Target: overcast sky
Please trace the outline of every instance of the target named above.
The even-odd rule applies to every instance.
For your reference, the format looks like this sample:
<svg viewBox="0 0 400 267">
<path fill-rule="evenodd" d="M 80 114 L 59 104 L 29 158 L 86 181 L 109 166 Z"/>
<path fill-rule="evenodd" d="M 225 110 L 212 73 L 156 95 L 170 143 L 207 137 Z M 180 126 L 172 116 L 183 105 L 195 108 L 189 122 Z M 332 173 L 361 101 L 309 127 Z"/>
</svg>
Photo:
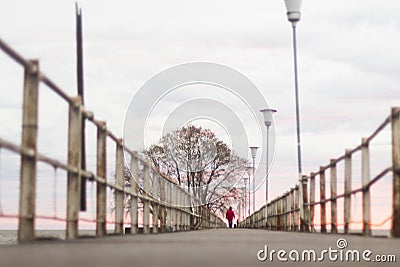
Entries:
<svg viewBox="0 0 400 267">
<path fill-rule="evenodd" d="M 125 112 L 133 95 L 150 77 L 172 66 L 193 61 L 208 61 L 226 65 L 239 71 L 248 77 L 264 95 L 269 105 L 279 111 L 275 114 L 276 140 L 275 162 L 271 171 L 270 196 L 273 197 L 295 185 L 297 177 L 292 43 L 291 26 L 287 20 L 284 0 L 224 1 L 206 0 L 202 1 L 174 0 L 166 1 L 99 0 L 95 1 L 79 1 L 83 10 L 84 30 L 86 106 L 100 119 L 107 120 L 109 128 L 121 136 Z M 363 136 L 371 134 L 390 112 L 390 107 L 400 105 L 399 73 L 400 69 L 400 30 L 400 1 L 344 0 L 329 1 L 317 0 L 305 0 L 302 9 L 302 19 L 298 26 L 298 49 L 302 142 L 304 173 L 309 173 L 328 163 L 329 159 L 343 155 L 344 149 L 357 146 Z M 71 95 L 75 95 L 75 1 L 25 0 L 3 1 L 0 10 L 0 37 L 27 58 L 39 58 L 41 70 Z M 0 136 L 14 142 L 19 142 L 22 69 L 0 52 Z M 41 110 L 41 127 L 51 131 L 39 138 L 41 150 L 46 154 L 65 159 L 66 135 L 65 121 L 67 106 L 51 93 L 41 91 L 41 101 L 45 103 Z M 377 147 L 389 148 L 390 139 L 382 138 Z M 389 162 L 388 154 L 383 154 L 375 160 Z M 3 155 L 3 176 L 6 171 L 7 157 Z M 263 199 L 264 193 L 261 189 L 257 198 Z M 60 145 L 60 149 L 54 151 L 54 145 Z M 57 137 L 64 138 L 61 145 Z"/>
</svg>

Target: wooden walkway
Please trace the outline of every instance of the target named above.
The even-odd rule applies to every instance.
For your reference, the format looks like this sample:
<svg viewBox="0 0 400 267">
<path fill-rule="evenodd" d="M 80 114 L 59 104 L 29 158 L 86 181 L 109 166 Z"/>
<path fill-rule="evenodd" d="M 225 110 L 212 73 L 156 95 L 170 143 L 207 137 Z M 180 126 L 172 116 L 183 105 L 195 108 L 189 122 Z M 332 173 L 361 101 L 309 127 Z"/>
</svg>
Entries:
<svg viewBox="0 0 400 267">
<path fill-rule="evenodd" d="M 269 266 L 289 264 L 280 262 L 275 257 L 273 262 L 268 260 L 262 262 L 257 259 L 257 252 L 268 245 L 269 251 L 273 249 L 277 250 L 284 249 L 288 251 L 295 249 L 302 251 L 306 249 L 314 249 L 318 251 L 330 248 L 337 249 L 337 240 L 344 237 L 347 241 L 349 250 L 359 249 L 361 252 L 368 249 L 374 253 L 369 258 L 373 258 L 378 254 L 392 254 L 396 256 L 396 263 L 370 263 L 370 266 L 397 266 L 400 261 L 400 239 L 374 238 L 349 235 L 332 235 L 285 232 L 277 232 L 262 230 L 236 229 L 217 229 L 152 235 L 112 236 L 96 239 L 82 239 L 71 241 L 41 241 L 9 247 L 0 247 L 0 266 L 17 267 L 21 266 L 40 267 L 52 266 L 63 267 L 94 266 L 98 267 L 153 266 L 197 266 L 201 267 L 222 266 Z M 325 261 L 316 263 L 304 262 L 288 262 L 300 266 L 320 265 L 329 266 L 350 266 L 365 265 L 365 262 L 354 263 L 335 261 L 330 261 L 327 255 Z"/>
</svg>

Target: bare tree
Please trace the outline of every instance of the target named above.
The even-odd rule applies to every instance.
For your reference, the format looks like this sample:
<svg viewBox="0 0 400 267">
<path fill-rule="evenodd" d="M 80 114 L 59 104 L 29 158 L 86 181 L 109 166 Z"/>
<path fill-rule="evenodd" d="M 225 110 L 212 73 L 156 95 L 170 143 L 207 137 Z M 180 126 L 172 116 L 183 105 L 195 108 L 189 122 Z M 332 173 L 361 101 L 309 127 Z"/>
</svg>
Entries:
<svg viewBox="0 0 400 267">
<path fill-rule="evenodd" d="M 239 188 L 243 182 L 242 177 L 244 174 L 247 160 L 239 157 L 222 141 L 210 130 L 194 126 L 188 126 L 169 133 L 162 137 L 158 143 L 149 147 L 145 152 L 155 168 L 167 176 L 172 178 L 179 184 L 186 187 L 191 194 L 202 201 L 210 210 L 224 212 L 227 206 L 232 205 L 240 196 L 240 190 L 234 189 L 234 187 Z"/>
</svg>

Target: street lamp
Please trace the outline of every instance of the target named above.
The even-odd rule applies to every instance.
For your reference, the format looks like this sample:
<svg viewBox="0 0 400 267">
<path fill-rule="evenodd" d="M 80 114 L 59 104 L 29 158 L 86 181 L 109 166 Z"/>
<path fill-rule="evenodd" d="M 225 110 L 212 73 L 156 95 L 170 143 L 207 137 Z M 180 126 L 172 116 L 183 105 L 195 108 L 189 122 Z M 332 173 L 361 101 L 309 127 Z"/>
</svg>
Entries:
<svg viewBox="0 0 400 267">
<path fill-rule="evenodd" d="M 259 112 L 263 112 L 264 122 L 267 128 L 267 133 L 266 152 L 266 196 L 266 205 L 268 202 L 268 192 L 269 172 L 269 128 L 272 124 L 273 119 L 272 116 L 273 112 L 274 113 L 278 111 L 274 109 L 264 109 Z"/>
<path fill-rule="evenodd" d="M 257 151 L 258 147 L 256 147 L 252 146 L 254 147 L 250 147 L 252 159 L 253 177 L 253 213 L 255 210 L 255 160 L 257 153 Z"/>
<path fill-rule="evenodd" d="M 289 21 L 292 24 L 293 36 L 294 63 L 295 87 L 296 111 L 297 133 L 298 158 L 298 168 L 299 180 L 301 180 L 302 169 L 301 156 L 300 128 L 299 100 L 298 87 L 298 81 L 297 58 L 297 50 L 296 31 L 296 27 L 301 18 L 301 14 L 300 9 L 302 4 L 302 0 L 285 0 L 286 7 L 287 11 L 287 17 Z"/>
<path fill-rule="evenodd" d="M 250 178 L 253 171 L 253 168 L 251 166 L 248 166 L 247 165 L 246 170 L 248 174 L 248 178 L 245 178 L 245 186 L 247 182 L 246 180 L 248 179 L 249 181 L 248 180 L 249 186 L 249 198 L 248 205 L 249 203 L 248 208 L 248 216 L 250 216 Z"/>
<path fill-rule="evenodd" d="M 301 155 L 300 129 L 299 101 L 298 86 L 297 54 L 296 27 L 301 18 L 301 14 L 300 10 L 302 2 L 302 0 L 285 0 L 287 11 L 287 17 L 289 21 L 292 25 L 293 35 L 293 40 L 294 62 L 295 87 L 296 111 L 297 133 L 298 170 L 299 188 L 299 195 L 300 217 L 300 227 L 302 230 L 303 224 L 304 215 L 303 202 L 302 168 Z"/>
</svg>

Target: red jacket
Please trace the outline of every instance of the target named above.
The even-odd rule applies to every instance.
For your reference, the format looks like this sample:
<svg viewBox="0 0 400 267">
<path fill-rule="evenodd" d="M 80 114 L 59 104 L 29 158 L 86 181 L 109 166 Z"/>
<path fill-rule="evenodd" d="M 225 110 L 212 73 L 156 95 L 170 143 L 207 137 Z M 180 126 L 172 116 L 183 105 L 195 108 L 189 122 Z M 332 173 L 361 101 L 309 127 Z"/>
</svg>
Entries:
<svg viewBox="0 0 400 267">
<path fill-rule="evenodd" d="M 227 220 L 232 221 L 235 216 L 233 210 L 229 210 L 226 212 L 226 216 Z"/>
</svg>

